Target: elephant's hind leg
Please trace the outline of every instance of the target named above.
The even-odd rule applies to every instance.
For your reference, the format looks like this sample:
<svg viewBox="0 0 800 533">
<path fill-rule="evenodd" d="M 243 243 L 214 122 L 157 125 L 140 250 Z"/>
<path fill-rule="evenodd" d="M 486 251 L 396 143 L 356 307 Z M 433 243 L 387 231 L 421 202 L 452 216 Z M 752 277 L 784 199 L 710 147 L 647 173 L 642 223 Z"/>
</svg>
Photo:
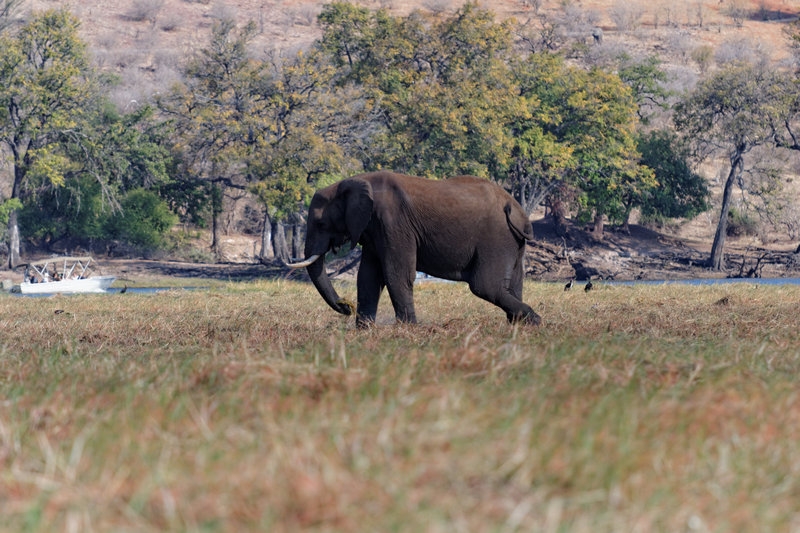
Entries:
<svg viewBox="0 0 800 533">
<path fill-rule="evenodd" d="M 510 323 L 514 323 L 521 322 L 533 325 L 538 325 L 542 322 L 540 316 L 529 306 L 522 301 L 522 294 L 524 274 L 523 265 L 523 257 L 519 257 L 512 272 L 512 277 L 508 282 L 507 289 L 511 296 L 523 306 L 523 314 L 513 314 L 507 311 L 507 318 Z"/>
<path fill-rule="evenodd" d="M 523 275 L 521 256 L 512 268 L 484 268 L 477 272 L 470 281 L 470 289 L 475 295 L 496 305 L 505 311 L 508 321 L 512 323 L 525 323 L 531 325 L 538 325 L 542 322 L 540 316 L 529 306 L 522 301 L 522 289 Z"/>
</svg>

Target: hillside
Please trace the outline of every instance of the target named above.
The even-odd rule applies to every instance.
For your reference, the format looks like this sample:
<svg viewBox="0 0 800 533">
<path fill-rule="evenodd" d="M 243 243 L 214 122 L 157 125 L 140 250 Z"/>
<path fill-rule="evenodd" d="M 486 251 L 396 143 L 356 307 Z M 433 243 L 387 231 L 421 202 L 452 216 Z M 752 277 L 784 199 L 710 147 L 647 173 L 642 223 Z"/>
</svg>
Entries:
<svg viewBox="0 0 800 533">
<path fill-rule="evenodd" d="M 250 20 L 256 22 L 259 32 L 252 45 L 256 54 L 290 54 L 309 45 L 319 34 L 315 19 L 324 2 L 304 0 L 136 0 L 129 2 L 110 2 L 103 0 L 67 0 L 59 3 L 65 5 L 82 20 L 82 34 L 91 47 L 96 61 L 103 70 L 119 73 L 122 83 L 114 98 L 122 106 L 144 99 L 166 87 L 179 76 L 181 61 L 206 44 L 215 19 L 232 18 L 243 23 Z M 639 53 L 655 53 L 676 65 L 685 65 L 689 51 L 704 43 L 716 48 L 727 42 L 751 41 L 760 43 L 777 62 L 788 57 L 787 42 L 781 31 L 782 25 L 796 16 L 799 9 L 796 3 L 785 0 L 762 0 L 690 1 L 677 8 L 672 0 L 581 0 L 566 4 L 560 0 L 541 0 L 539 10 L 533 8 L 535 0 L 503 0 L 488 2 L 484 0 L 478 4 L 491 10 L 500 18 L 512 17 L 532 28 L 538 27 L 538 15 L 565 22 L 567 32 L 586 32 L 585 38 L 590 39 L 591 27 L 602 28 L 605 47 L 623 46 Z M 373 8 L 384 7 L 394 14 L 403 16 L 416 9 L 451 13 L 463 3 L 457 0 L 361 0 L 360 4 Z M 53 0 L 28 0 L 22 13 L 55 7 Z M 730 14 L 732 4 L 746 7 L 742 20 L 735 20 Z"/>
</svg>

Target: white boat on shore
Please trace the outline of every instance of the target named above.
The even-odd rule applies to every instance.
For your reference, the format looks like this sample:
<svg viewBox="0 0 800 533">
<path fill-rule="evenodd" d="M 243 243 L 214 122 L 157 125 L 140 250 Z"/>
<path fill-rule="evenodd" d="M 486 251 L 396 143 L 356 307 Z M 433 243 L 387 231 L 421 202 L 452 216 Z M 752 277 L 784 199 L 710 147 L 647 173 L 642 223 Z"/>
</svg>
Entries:
<svg viewBox="0 0 800 533">
<path fill-rule="evenodd" d="M 19 286 L 21 294 L 85 293 L 104 293 L 115 280 L 115 276 L 94 276 L 90 274 L 89 269 L 92 258 L 87 256 L 81 257 L 62 256 L 31 262 L 26 265 L 23 281 Z"/>
</svg>

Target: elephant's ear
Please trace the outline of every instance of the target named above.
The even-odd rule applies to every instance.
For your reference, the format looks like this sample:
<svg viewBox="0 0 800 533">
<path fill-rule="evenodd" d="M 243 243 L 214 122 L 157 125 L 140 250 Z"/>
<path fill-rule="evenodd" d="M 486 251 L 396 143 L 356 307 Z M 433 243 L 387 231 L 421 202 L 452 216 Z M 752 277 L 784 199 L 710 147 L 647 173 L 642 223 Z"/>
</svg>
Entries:
<svg viewBox="0 0 800 533">
<path fill-rule="evenodd" d="M 340 193 L 344 196 L 345 202 L 345 222 L 353 247 L 355 247 L 372 216 L 373 202 L 372 187 L 368 181 L 361 179 L 350 179 L 344 181 L 340 187 Z"/>
</svg>

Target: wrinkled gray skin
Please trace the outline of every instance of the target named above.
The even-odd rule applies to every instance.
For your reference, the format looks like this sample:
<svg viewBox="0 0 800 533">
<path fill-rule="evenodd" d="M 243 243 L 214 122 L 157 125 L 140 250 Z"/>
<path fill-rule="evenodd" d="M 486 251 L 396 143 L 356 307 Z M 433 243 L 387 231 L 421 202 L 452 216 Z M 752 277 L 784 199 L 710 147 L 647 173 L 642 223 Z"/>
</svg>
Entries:
<svg viewBox="0 0 800 533">
<path fill-rule="evenodd" d="M 524 242 L 533 238 L 531 225 L 519 204 L 499 186 L 485 179 L 464 176 L 438 181 L 386 172 L 375 172 L 346 179 L 316 192 L 310 204 L 305 247 L 306 259 L 318 254 L 319 258 L 306 268 L 311 280 L 327 304 L 338 312 L 347 315 L 352 313 L 352 305 L 339 297 L 332 285 L 324 265 L 324 253 L 348 243 L 362 245 L 362 256 L 357 279 L 356 324 L 365 328 L 375 321 L 380 295 L 386 286 L 399 322 L 417 322 L 412 293 L 417 270 L 444 279 L 467 282 L 475 295 L 502 308 L 510 322 L 540 323 L 540 318 L 522 299 Z"/>
</svg>

